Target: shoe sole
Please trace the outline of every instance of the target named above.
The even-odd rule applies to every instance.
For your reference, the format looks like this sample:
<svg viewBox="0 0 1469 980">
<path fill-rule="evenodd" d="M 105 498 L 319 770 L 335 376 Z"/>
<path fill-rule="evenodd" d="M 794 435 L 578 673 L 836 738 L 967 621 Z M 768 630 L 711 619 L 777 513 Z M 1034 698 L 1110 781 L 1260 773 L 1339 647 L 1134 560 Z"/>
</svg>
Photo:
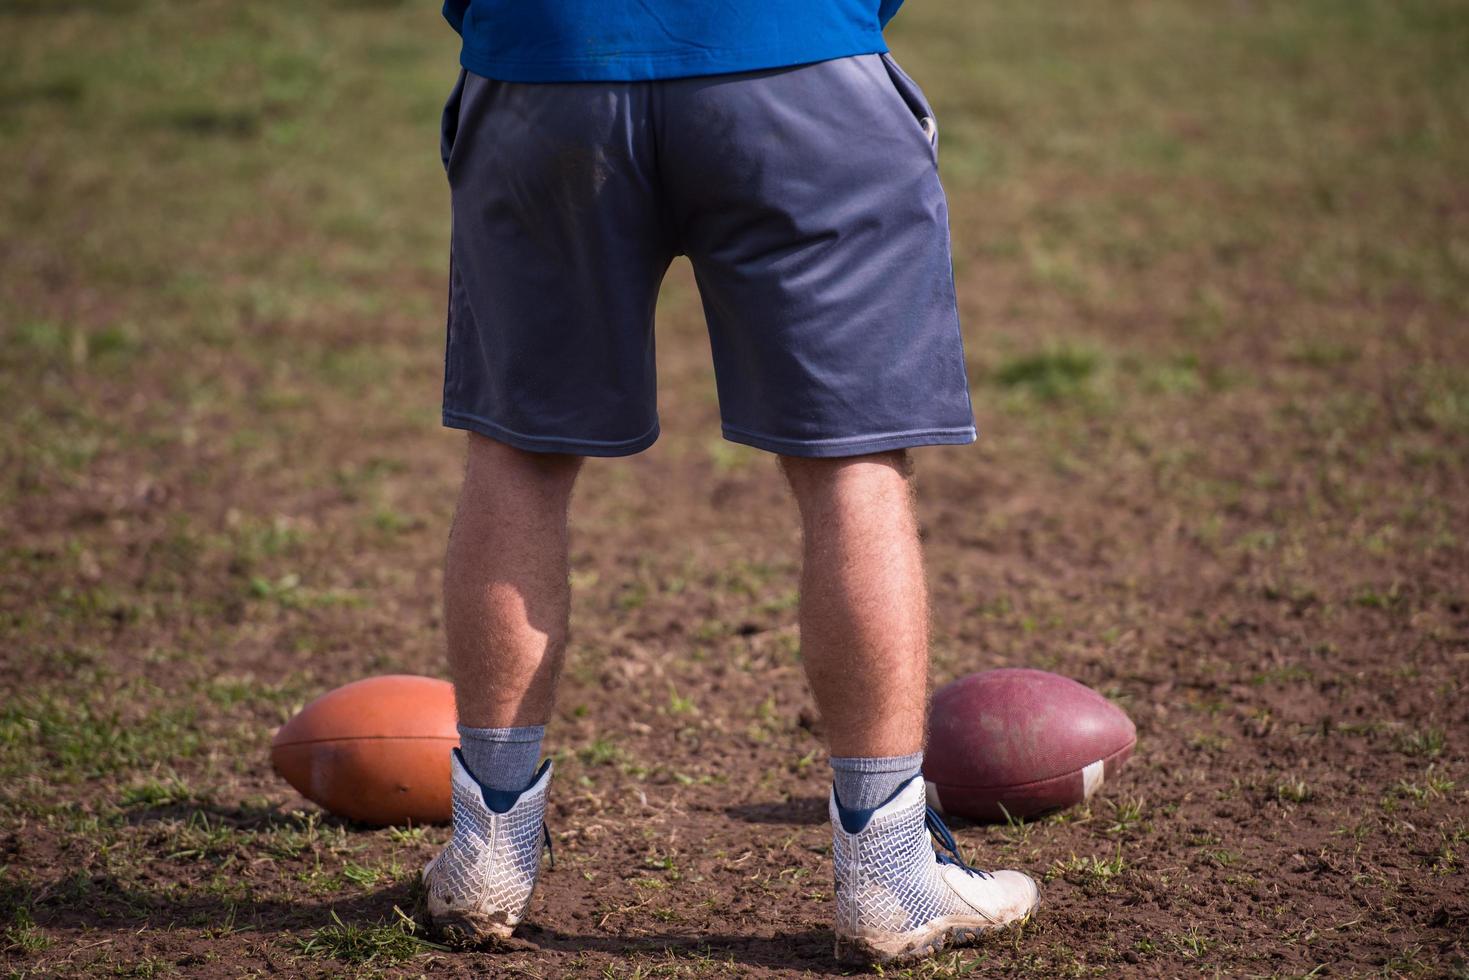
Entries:
<svg viewBox="0 0 1469 980">
<path fill-rule="evenodd" d="M 914 938 L 900 937 L 890 943 L 882 943 L 859 937 L 837 935 L 834 954 L 837 961 L 845 965 L 868 966 L 888 966 L 906 964 L 929 958 L 950 947 L 956 948 L 975 944 L 996 933 L 1019 928 L 1029 921 L 1038 906 L 1038 901 L 1026 914 L 1008 922 L 992 924 L 958 924 L 939 927 Z"/>
<path fill-rule="evenodd" d="M 445 906 L 436 912 L 430 891 L 429 880 L 436 858 L 426 864 L 419 878 L 419 892 L 414 910 L 415 918 L 422 922 L 429 936 L 454 949 L 513 949 L 522 947 L 524 942 L 511 937 L 520 920 L 512 921 L 508 912 L 487 913 Z"/>
<path fill-rule="evenodd" d="M 436 915 L 425 911 L 425 917 L 431 934 L 450 947 L 461 949 L 477 948 L 512 948 L 520 945 L 511 938 L 515 925 L 506 922 L 503 914 L 488 915 L 480 913 L 460 911 L 446 911 Z"/>
</svg>

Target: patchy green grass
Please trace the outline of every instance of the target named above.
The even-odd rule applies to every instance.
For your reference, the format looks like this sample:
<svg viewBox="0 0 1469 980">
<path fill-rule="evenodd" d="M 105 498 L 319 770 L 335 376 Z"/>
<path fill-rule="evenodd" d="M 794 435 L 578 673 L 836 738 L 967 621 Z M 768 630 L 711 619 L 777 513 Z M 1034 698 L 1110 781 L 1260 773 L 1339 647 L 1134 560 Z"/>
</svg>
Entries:
<svg viewBox="0 0 1469 980">
<path fill-rule="evenodd" d="M 1111 857 L 1102 857 L 1094 854 L 1078 856 L 1074 854 L 1065 859 L 1057 859 L 1046 872 L 1045 878 L 1048 882 L 1062 877 L 1084 887 L 1091 887 L 1104 890 L 1110 887 L 1114 879 L 1123 874 L 1127 866 L 1119 847 Z"/>
<path fill-rule="evenodd" d="M 443 950 L 447 948 L 418 935 L 422 928 L 398 908 L 394 907 L 395 918 L 391 921 L 369 926 L 345 923 L 333 910 L 330 924 L 320 927 L 300 942 L 300 950 L 304 955 L 315 958 L 329 958 L 348 964 L 394 963 L 410 959 L 430 950 Z"/>
<path fill-rule="evenodd" d="M 1000 365 L 994 372 L 994 381 L 1005 387 L 1022 389 L 1041 399 L 1056 400 L 1075 395 L 1084 390 L 1087 383 L 1097 372 L 1098 360 L 1094 353 L 1079 350 L 1061 349 L 1012 359 Z"/>
<path fill-rule="evenodd" d="M 30 908 L 26 906 L 18 906 L 10 915 L 10 919 L 0 936 L 3 940 L 3 950 L 8 951 L 14 950 L 28 954 L 40 953 L 55 941 L 36 926 Z"/>
<path fill-rule="evenodd" d="M 1427 758 L 1436 758 L 1443 752 L 1445 745 L 1445 731 L 1437 726 L 1402 733 L 1399 740 L 1399 749 L 1409 755 Z"/>
<path fill-rule="evenodd" d="M 122 772 L 133 772 L 155 765 L 181 763 L 200 752 L 204 741 L 198 725 L 198 708 L 192 704 L 153 703 L 161 692 L 146 685 L 133 685 L 119 699 L 96 695 L 79 697 L 57 691 L 13 698 L 0 710 L 0 772 L 10 776 L 33 772 L 38 758 L 45 760 L 52 778 L 70 781 Z M 129 718 L 120 705 L 128 703 L 149 705 L 149 710 Z"/>
</svg>

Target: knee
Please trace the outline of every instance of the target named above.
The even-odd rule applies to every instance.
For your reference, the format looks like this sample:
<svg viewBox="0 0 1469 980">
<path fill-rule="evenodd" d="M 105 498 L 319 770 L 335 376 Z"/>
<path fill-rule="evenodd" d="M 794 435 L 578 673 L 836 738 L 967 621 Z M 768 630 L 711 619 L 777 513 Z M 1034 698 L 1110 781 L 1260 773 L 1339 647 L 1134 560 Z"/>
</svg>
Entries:
<svg viewBox="0 0 1469 980">
<path fill-rule="evenodd" d="M 527 451 L 476 433 L 469 433 L 466 466 L 466 482 L 512 482 L 535 485 L 540 492 L 569 494 L 586 457 L 577 454 Z"/>
<path fill-rule="evenodd" d="M 844 481 L 863 478 L 874 474 L 887 477 L 894 472 L 905 480 L 912 476 L 913 464 L 910 453 L 904 448 L 882 452 L 853 456 L 818 458 L 783 455 L 778 456 L 779 465 L 793 491 L 799 499 L 811 493 L 838 486 Z"/>
</svg>

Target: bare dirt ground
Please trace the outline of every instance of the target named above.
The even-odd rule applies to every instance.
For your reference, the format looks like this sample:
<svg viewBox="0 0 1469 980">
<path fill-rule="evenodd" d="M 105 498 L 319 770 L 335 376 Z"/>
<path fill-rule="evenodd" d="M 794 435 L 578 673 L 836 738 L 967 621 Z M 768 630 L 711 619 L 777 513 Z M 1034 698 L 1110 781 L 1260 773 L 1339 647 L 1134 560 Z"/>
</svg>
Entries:
<svg viewBox="0 0 1469 980">
<path fill-rule="evenodd" d="M 548 745 L 558 762 L 550 817 L 556 855 L 514 953 L 457 953 L 426 945 L 410 924 L 418 869 L 446 837 L 444 827 L 371 830 L 326 817 L 271 775 L 270 731 L 321 691 L 375 672 L 442 674 L 439 563 L 460 465 L 461 437 L 436 427 L 447 214 L 433 137 L 454 54 L 431 10 L 345 3 L 324 14 L 281 4 L 0 3 L 12 68 L 1 85 L 0 388 L 0 967 L 13 976 L 819 976 L 843 973 L 832 964 L 825 755 L 799 667 L 796 516 L 770 456 L 721 442 L 707 344 L 688 267 L 670 273 L 658 322 L 662 440 L 644 455 L 589 462 L 573 507 L 574 640 Z M 1024 931 L 895 975 L 1469 976 L 1469 727 L 1469 260 L 1467 11 L 1457 2 L 1197 5 L 1151 0 L 1080 11 L 1051 3 L 964 12 L 914 0 L 895 24 L 893 46 L 938 108 L 980 443 L 914 451 L 934 614 L 934 682 L 997 666 L 1040 666 L 1093 685 L 1130 711 L 1140 733 L 1134 760 L 1089 806 L 1018 826 L 955 828 L 971 859 L 1043 877 L 1044 907 Z"/>
</svg>

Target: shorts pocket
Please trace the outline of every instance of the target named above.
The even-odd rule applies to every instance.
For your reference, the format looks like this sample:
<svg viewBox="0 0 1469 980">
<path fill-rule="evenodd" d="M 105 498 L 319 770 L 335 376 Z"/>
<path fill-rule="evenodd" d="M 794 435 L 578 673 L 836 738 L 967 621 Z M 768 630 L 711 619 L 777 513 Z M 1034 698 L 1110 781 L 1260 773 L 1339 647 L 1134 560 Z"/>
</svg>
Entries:
<svg viewBox="0 0 1469 980">
<path fill-rule="evenodd" d="M 938 122 L 931 106 L 918 85 L 897 63 L 889 52 L 881 52 L 880 57 L 892 83 L 917 122 L 936 156 L 938 144 Z"/>
<path fill-rule="evenodd" d="M 441 157 L 446 172 L 448 171 L 459 124 L 459 111 L 467 75 L 467 71 L 461 67 L 458 77 L 441 114 Z"/>
</svg>

